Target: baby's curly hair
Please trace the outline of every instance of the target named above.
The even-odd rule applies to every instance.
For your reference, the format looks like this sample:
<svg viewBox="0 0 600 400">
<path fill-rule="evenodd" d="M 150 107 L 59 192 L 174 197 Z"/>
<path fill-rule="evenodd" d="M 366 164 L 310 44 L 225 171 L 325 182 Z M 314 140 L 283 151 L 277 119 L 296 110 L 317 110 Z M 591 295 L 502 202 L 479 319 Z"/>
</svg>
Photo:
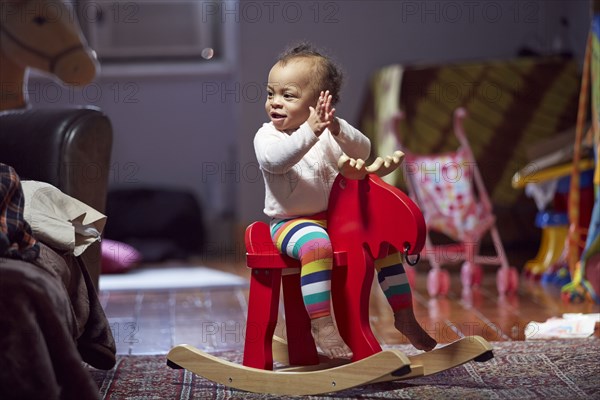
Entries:
<svg viewBox="0 0 600 400">
<path fill-rule="evenodd" d="M 343 74 L 340 68 L 334 63 L 332 59 L 318 51 L 313 45 L 307 42 L 302 42 L 284 51 L 277 59 L 277 63 L 284 67 L 289 62 L 296 59 L 303 58 L 310 60 L 314 60 L 312 67 L 318 79 L 311 83 L 317 94 L 322 90 L 329 90 L 332 97 L 332 104 L 337 104 L 340 100 L 340 94 L 343 78 Z"/>
</svg>

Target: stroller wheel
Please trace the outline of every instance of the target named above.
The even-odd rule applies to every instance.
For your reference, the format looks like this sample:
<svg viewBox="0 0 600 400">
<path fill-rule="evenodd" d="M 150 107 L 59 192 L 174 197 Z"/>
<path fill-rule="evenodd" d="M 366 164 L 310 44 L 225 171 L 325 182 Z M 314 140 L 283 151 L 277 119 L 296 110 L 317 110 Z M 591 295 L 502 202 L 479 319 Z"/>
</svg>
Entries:
<svg viewBox="0 0 600 400">
<path fill-rule="evenodd" d="M 503 294 L 512 293 L 516 292 L 519 282 L 519 278 L 517 270 L 513 266 L 508 268 L 500 268 L 497 273 L 497 287 L 499 294 Z"/>
<path fill-rule="evenodd" d="M 429 271 L 427 279 L 427 288 L 429 295 L 433 297 L 446 295 L 448 292 L 450 284 L 450 280 L 449 273 L 443 269 L 434 268 Z"/>
<path fill-rule="evenodd" d="M 442 269 L 441 273 L 441 277 L 440 294 L 445 296 L 449 292 L 450 284 L 450 275 L 448 271 Z"/>
<path fill-rule="evenodd" d="M 461 271 L 461 282 L 463 287 L 467 287 L 480 286 L 482 279 L 482 270 L 481 266 L 477 264 L 473 264 L 467 261 L 462 264 Z"/>
<path fill-rule="evenodd" d="M 496 280 L 497 278 L 497 289 L 499 294 L 502 295 L 506 293 L 508 291 L 509 281 L 508 273 L 508 269 L 504 268 L 500 268 L 497 273 Z"/>
<path fill-rule="evenodd" d="M 519 274 L 518 270 L 514 267 L 510 267 L 509 270 L 509 275 L 510 285 L 509 290 L 512 294 L 513 293 L 517 292 L 519 285 Z"/>
<path fill-rule="evenodd" d="M 440 270 L 438 269 L 431 269 L 428 274 L 427 279 L 427 289 L 428 293 L 431 297 L 435 297 L 440 294 L 439 293 L 439 280 Z"/>
</svg>

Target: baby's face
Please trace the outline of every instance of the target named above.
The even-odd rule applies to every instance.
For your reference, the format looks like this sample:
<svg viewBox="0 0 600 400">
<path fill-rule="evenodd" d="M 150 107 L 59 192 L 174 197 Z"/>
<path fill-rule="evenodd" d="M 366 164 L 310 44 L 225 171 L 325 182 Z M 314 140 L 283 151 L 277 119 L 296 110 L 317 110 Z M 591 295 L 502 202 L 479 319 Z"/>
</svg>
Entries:
<svg viewBox="0 0 600 400">
<path fill-rule="evenodd" d="M 308 118 L 310 113 L 309 106 L 315 106 L 318 98 L 318 95 L 311 85 L 311 70 L 309 61 L 301 59 L 289 61 L 284 67 L 278 63 L 274 65 L 270 72 L 268 77 L 267 94 L 267 100 L 265 106 L 266 111 L 276 129 L 283 132 L 290 133 L 298 129 Z"/>
</svg>

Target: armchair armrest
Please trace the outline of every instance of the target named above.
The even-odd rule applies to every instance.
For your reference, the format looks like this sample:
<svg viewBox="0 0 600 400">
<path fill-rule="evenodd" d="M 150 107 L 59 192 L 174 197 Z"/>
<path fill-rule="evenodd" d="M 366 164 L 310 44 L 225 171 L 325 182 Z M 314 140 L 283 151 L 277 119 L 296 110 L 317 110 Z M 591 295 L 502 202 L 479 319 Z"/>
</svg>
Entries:
<svg viewBox="0 0 600 400">
<path fill-rule="evenodd" d="M 105 213 L 112 144 L 112 127 L 109 118 L 97 108 L 89 107 L 71 108 L 8 110 L 0 113 L 0 162 L 13 166 L 22 180 L 36 180 L 50 183 L 65 193 L 87 204 L 100 212 Z M 82 256 L 85 264 L 96 286 L 100 272 L 100 246 L 96 244 L 89 247 Z"/>
</svg>

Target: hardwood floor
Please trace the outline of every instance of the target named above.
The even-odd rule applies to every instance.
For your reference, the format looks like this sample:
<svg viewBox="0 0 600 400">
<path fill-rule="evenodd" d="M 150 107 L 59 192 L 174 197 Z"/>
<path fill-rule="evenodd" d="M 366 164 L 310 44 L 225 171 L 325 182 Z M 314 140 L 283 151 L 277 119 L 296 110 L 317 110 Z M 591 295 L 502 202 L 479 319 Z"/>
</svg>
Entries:
<svg viewBox="0 0 600 400">
<path fill-rule="evenodd" d="M 248 288 L 236 288 L 227 290 L 175 290 L 155 292 L 100 292 L 100 298 L 110 322 L 117 344 L 118 354 L 166 354 L 173 345 L 187 343 L 207 351 L 232 350 L 243 350 Z M 417 282 L 413 294 L 415 315 L 424 328 L 440 343 L 447 343 L 467 335 L 481 335 L 489 341 L 525 340 L 525 328 L 530 321 L 545 322 L 548 318 L 560 316 L 564 313 L 600 313 L 600 306 L 592 303 L 566 304 L 561 301 L 559 287 L 543 287 L 539 283 L 529 282 L 522 278 L 518 293 L 513 297 L 502 299 L 498 297 L 495 285 L 496 266 L 485 270 L 482 286 L 469 296 L 462 296 L 458 271 L 451 271 L 452 280 L 450 293 L 444 298 L 429 298 L 425 288 L 425 282 L 428 266 L 420 264 L 417 268 Z M 399 344 L 408 343 L 405 337 L 394 329 L 392 313 L 378 285 L 374 284 L 370 304 L 370 316 L 374 333 L 382 344 Z M 248 270 L 240 260 L 229 262 L 221 260 L 203 260 L 204 265 L 248 277 Z M 600 337 L 597 323 L 594 336 Z M 277 332 L 283 335 L 282 329 L 280 324 Z"/>
</svg>

